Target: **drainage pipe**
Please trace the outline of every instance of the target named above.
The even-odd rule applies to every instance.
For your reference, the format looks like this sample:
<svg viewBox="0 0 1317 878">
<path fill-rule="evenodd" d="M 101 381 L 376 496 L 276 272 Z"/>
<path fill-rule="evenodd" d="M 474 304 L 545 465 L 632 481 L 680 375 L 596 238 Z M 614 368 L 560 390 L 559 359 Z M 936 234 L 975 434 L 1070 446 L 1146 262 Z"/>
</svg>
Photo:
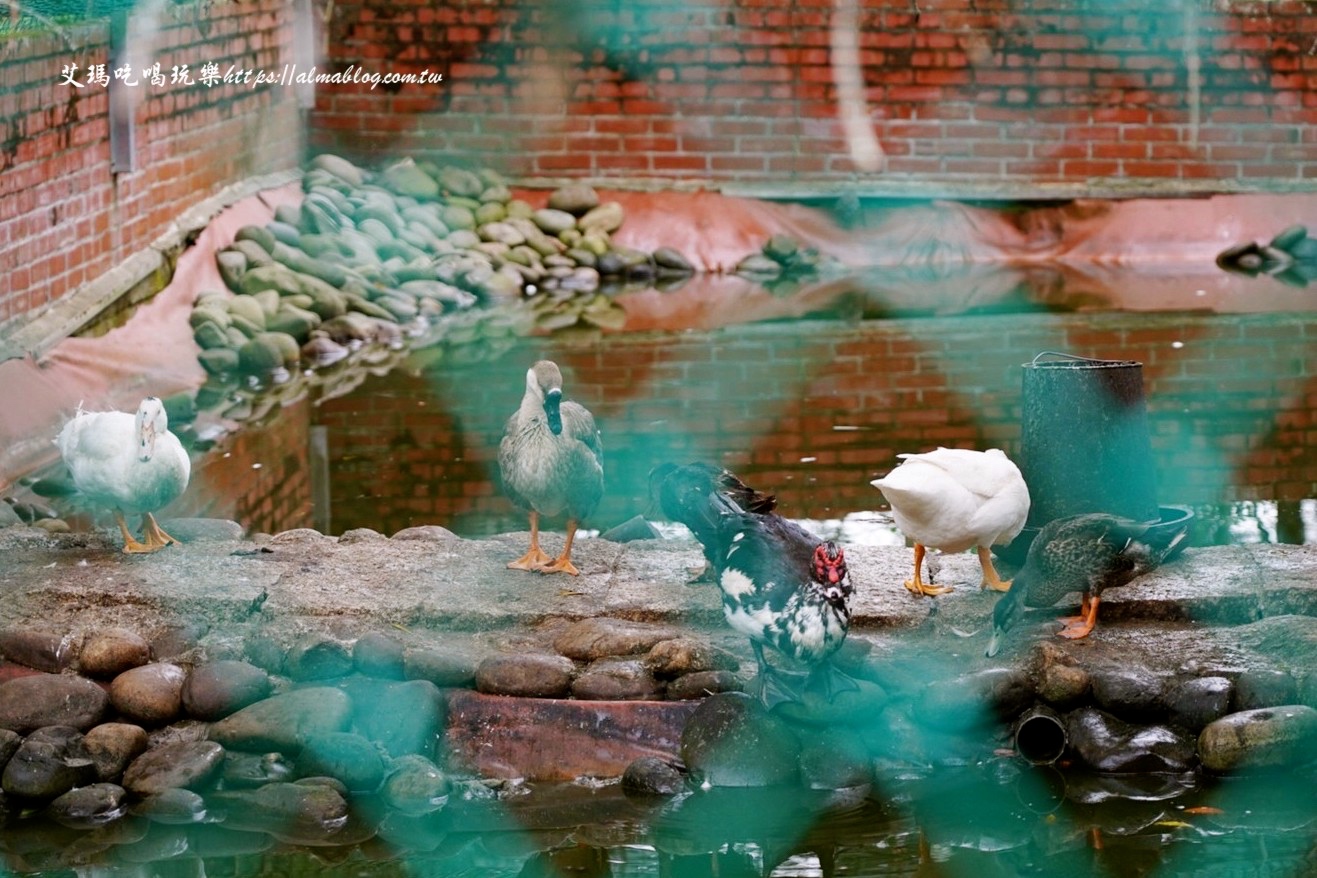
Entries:
<svg viewBox="0 0 1317 878">
<path fill-rule="evenodd" d="M 1015 748 L 1020 755 L 1036 766 L 1054 763 L 1065 751 L 1068 744 L 1068 735 L 1064 721 L 1052 710 L 1043 706 L 1035 706 L 1021 715 L 1015 724 L 1013 733 Z"/>
</svg>

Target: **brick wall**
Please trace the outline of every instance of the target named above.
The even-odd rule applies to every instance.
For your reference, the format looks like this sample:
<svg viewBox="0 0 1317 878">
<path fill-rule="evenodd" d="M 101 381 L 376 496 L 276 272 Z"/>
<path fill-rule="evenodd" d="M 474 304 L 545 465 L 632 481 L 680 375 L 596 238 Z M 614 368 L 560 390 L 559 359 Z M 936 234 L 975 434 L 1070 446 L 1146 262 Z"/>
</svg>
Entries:
<svg viewBox="0 0 1317 878">
<path fill-rule="evenodd" d="M 896 454 L 943 444 L 1019 451 L 1022 364 L 1044 349 L 1142 362 L 1152 444 L 1160 475 L 1159 502 L 1193 504 L 1317 498 L 1317 365 L 1311 357 L 1317 326 L 1314 315 L 1015 315 L 923 320 L 757 324 L 708 333 L 609 335 L 589 344 L 530 339 L 488 361 L 471 361 L 478 348 L 447 356 L 429 371 L 404 369 L 368 380 L 357 393 L 326 402 L 311 415 L 328 428 L 333 469 L 334 531 L 365 525 L 389 534 L 412 524 L 442 524 L 464 533 L 525 529 L 526 521 L 491 484 L 501 427 L 519 399 L 527 364 L 549 354 L 565 368 L 567 394 L 592 408 L 603 432 L 609 488 L 596 522 L 604 528 L 645 510 L 648 470 L 662 461 L 710 460 L 733 467 L 753 484 L 776 493 L 793 517 L 827 519 L 880 506 L 881 498 L 868 482 L 896 465 Z"/>
<path fill-rule="evenodd" d="M 148 246 L 185 210 L 228 185 L 252 175 L 295 166 L 302 152 L 301 121 L 291 88 L 237 84 L 204 85 L 199 78 L 202 65 L 212 61 L 222 73 L 230 67 L 271 69 L 279 67 L 288 55 L 292 32 L 292 6 L 284 0 L 258 0 L 252 3 L 166 4 L 156 46 L 141 66 L 159 63 L 167 84 L 147 85 L 139 68 L 135 74 L 139 85 L 125 89 L 136 99 L 137 171 L 115 175 L 111 170 L 108 89 L 98 84 L 79 88 L 64 83 L 63 66 L 77 63 L 76 81 L 85 83 L 89 65 L 109 63 L 110 27 L 105 21 L 66 29 L 70 43 L 53 33 L 0 39 L 0 270 L 0 322 L 41 309 Z M 194 85 L 168 82 L 173 66 L 187 65 Z"/>
<path fill-rule="evenodd" d="M 689 0 L 682 2 L 595 0 L 566 4 L 550 0 L 483 0 L 441 4 L 387 0 L 343 0 L 332 7 L 327 69 L 388 73 L 443 72 L 442 85 L 321 86 L 312 122 L 311 145 L 376 163 L 389 154 L 425 155 L 499 166 L 517 176 L 687 180 L 773 189 L 847 183 L 864 188 L 1020 194 L 1022 186 L 1127 189 L 1312 187 L 1317 178 L 1317 8 L 1304 0 L 1189 0 L 1171 5 L 1128 0 L 859 0 L 859 54 L 869 118 L 888 161 L 882 173 L 857 175 L 842 138 L 828 32 L 835 0 Z"/>
</svg>

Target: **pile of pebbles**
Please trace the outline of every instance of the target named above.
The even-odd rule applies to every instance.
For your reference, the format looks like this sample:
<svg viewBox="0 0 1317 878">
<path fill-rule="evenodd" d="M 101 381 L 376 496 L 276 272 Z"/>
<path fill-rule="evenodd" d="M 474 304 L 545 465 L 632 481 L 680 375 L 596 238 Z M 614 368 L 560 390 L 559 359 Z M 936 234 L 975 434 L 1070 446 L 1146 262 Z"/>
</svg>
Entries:
<svg viewBox="0 0 1317 878">
<path fill-rule="evenodd" d="M 305 195 L 299 207 L 280 206 L 269 224 L 240 228 L 233 244 L 216 252 L 217 267 L 228 289 L 200 293 L 191 320 L 204 368 L 211 374 L 265 375 L 277 370 L 332 363 L 345 356 L 350 345 L 420 334 L 442 316 L 478 306 L 532 300 L 530 324 L 548 331 L 581 323 L 609 329 L 620 328 L 625 315 L 609 298 L 607 285 L 690 277 L 695 268 L 671 247 L 647 253 L 618 245 L 610 238 L 625 220 L 620 203 L 602 201 L 591 186 L 576 183 L 551 192 L 541 209 L 515 197 L 499 173 L 403 160 L 374 173 L 327 153 L 311 160 L 304 178 Z"/>
<path fill-rule="evenodd" d="M 812 280 L 838 277 L 849 273 L 849 269 L 837 260 L 820 252 L 817 248 L 805 246 L 791 236 L 784 234 L 774 234 L 766 241 L 759 252 L 748 255 L 737 264 L 735 271 L 738 275 L 764 284 L 774 290 L 780 285 L 793 286 Z"/>
<path fill-rule="evenodd" d="M 1293 225 L 1280 232 L 1264 245 L 1254 241 L 1242 242 L 1224 250 L 1216 257 L 1216 264 L 1224 270 L 1255 276 L 1265 274 L 1297 287 L 1304 287 L 1317 278 L 1317 239 L 1309 237 L 1307 228 L 1302 225 Z"/>
</svg>

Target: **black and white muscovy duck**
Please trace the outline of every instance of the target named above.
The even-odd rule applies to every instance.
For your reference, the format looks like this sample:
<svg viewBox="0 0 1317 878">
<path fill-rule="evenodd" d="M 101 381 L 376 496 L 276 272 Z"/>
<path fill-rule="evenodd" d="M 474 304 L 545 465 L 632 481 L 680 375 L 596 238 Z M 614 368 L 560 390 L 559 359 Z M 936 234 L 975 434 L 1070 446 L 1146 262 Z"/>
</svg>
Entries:
<svg viewBox="0 0 1317 878">
<path fill-rule="evenodd" d="M 176 436 L 169 431 L 166 411 L 158 397 L 146 397 L 135 414 L 120 411 L 88 412 L 79 407 L 74 417 L 63 426 L 55 441 L 79 493 L 92 504 L 111 508 L 122 535 L 125 553 L 153 553 L 177 541 L 158 526 L 153 514 L 182 495 L 190 480 L 190 458 Z M 144 540 L 140 543 L 130 531 L 124 515 L 141 514 Z"/>
<path fill-rule="evenodd" d="M 1017 572 L 1009 589 L 994 606 L 992 635 L 985 654 L 990 657 L 998 652 L 1006 632 L 1021 618 L 1025 607 L 1045 607 L 1054 605 L 1070 592 L 1081 592 L 1081 615 L 1061 619 L 1065 627 L 1057 634 L 1070 640 L 1086 637 L 1096 624 L 1101 595 L 1107 589 L 1122 586 L 1160 566 L 1187 536 L 1187 526 L 1153 538 L 1147 535 L 1151 525 L 1103 513 L 1089 513 L 1057 519 L 1045 525 L 1031 543 L 1024 566 Z"/>
<path fill-rule="evenodd" d="M 765 659 L 763 645 L 771 646 L 787 658 L 812 667 L 804 685 L 819 684 L 828 698 L 840 691 L 857 688 L 855 682 L 837 669 L 831 659 L 846 637 L 850 621 L 849 598 L 853 591 L 842 547 L 831 541 L 824 541 L 777 513 L 745 511 L 732 496 L 746 486 L 731 474 L 703 464 L 665 469 L 658 487 L 666 513 L 689 528 L 701 541 L 721 592 L 724 616 L 733 628 L 749 637 L 758 667 L 760 696 L 767 707 L 800 698 Z M 750 498 L 766 497 L 747 488 Z"/>
<path fill-rule="evenodd" d="M 519 506 L 529 511 L 530 547 L 526 554 L 506 565 L 510 568 L 550 573 L 580 574 L 570 560 L 573 542 L 579 523 L 595 509 L 603 493 L 602 444 L 592 414 L 580 404 L 563 399 L 561 369 L 553 362 L 544 360 L 536 362 L 526 373 L 525 391 L 520 405 L 507 422 L 499 449 L 500 475 L 505 492 Z M 555 560 L 539 548 L 539 517 L 566 517 L 567 530 L 563 550 Z"/>
<path fill-rule="evenodd" d="M 731 471 L 700 462 L 695 462 L 682 467 L 669 463 L 658 466 L 650 474 L 650 493 L 666 517 L 675 521 L 682 521 L 684 504 L 699 502 L 711 487 L 746 512 L 761 514 L 773 513 L 777 506 L 775 495 L 762 493 L 747 485 Z M 716 571 L 721 559 L 714 557 L 714 548 L 717 544 L 716 532 L 706 527 L 703 521 L 696 519 L 686 524 L 703 547 L 706 563 L 703 569 L 691 568 L 691 583 L 717 582 Z"/>
</svg>

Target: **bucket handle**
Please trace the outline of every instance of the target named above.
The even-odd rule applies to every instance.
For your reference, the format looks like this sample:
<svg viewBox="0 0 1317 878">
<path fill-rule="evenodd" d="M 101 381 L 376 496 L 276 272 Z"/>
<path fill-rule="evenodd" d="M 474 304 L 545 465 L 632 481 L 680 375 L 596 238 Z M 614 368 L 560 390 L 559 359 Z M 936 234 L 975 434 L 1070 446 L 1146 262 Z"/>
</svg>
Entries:
<svg viewBox="0 0 1317 878">
<path fill-rule="evenodd" d="M 1121 362 L 1123 361 L 1106 360 L 1081 356 L 1067 353 L 1051 351 L 1044 351 L 1035 355 L 1030 365 L 1038 365 L 1041 359 L 1048 357 L 1057 358 L 1069 361 L 1096 364 L 1108 364 Z"/>
</svg>

